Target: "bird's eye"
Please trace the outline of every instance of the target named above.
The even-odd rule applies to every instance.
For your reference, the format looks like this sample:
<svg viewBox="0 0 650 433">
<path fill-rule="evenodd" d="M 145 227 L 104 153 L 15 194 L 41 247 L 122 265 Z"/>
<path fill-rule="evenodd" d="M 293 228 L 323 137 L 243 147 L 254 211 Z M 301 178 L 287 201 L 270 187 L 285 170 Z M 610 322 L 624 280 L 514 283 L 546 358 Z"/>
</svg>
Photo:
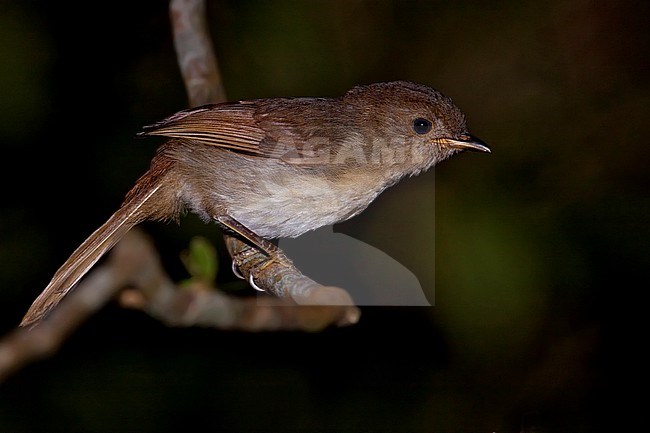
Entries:
<svg viewBox="0 0 650 433">
<path fill-rule="evenodd" d="M 423 118 L 418 118 L 414 120 L 413 125 L 413 129 L 417 134 L 422 135 L 427 133 L 432 129 L 432 125 L 431 121 L 428 120 Z"/>
</svg>

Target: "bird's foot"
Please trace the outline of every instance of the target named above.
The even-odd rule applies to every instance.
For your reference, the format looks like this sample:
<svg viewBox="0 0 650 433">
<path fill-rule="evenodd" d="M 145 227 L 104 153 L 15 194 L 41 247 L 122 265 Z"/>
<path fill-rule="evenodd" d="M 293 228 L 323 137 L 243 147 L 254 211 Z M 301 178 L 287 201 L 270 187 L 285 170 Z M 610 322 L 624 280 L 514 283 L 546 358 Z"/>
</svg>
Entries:
<svg viewBox="0 0 650 433">
<path fill-rule="evenodd" d="M 234 274 L 240 278 L 245 279 L 243 270 L 248 269 L 248 282 L 255 290 L 264 291 L 254 282 L 262 276 L 264 270 L 272 264 L 279 265 L 283 267 L 293 267 L 292 261 L 273 243 L 268 240 L 263 238 L 233 218 L 228 215 L 218 214 L 213 217 L 225 230 L 250 245 L 233 255 L 232 269 Z"/>
<path fill-rule="evenodd" d="M 233 272 L 239 279 L 247 279 L 250 286 L 254 289 L 258 291 L 266 292 L 266 290 L 262 289 L 255 283 L 263 274 L 265 269 L 273 264 L 285 267 L 293 267 L 293 263 L 281 250 L 276 247 L 272 252 L 268 251 L 263 252 L 268 256 L 260 260 L 257 256 L 260 252 L 252 248 L 245 248 L 237 254 L 233 256 L 232 267 Z M 248 266 L 248 278 L 239 270 Z M 252 265 L 246 263 L 256 261 Z"/>
</svg>

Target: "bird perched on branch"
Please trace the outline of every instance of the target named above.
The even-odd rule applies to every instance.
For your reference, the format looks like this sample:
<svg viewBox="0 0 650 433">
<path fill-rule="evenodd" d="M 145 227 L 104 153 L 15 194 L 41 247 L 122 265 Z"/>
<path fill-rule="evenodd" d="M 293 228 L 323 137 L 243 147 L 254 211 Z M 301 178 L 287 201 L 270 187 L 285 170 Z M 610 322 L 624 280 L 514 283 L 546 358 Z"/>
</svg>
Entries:
<svg viewBox="0 0 650 433">
<path fill-rule="evenodd" d="M 469 133 L 464 115 L 448 97 L 429 87 L 408 81 L 394 81 L 354 87 L 340 98 L 276 98 L 247 100 L 202 106 L 182 111 L 143 129 L 141 136 L 162 136 L 168 139 L 158 150 L 148 171 L 138 179 L 118 210 L 77 248 L 55 274 L 50 283 L 34 302 L 22 321 L 21 326 L 32 325 L 41 320 L 112 246 L 133 226 L 147 220 L 176 220 L 186 211 L 196 213 L 205 221 L 215 221 L 222 229 L 255 247 L 275 261 L 288 260 L 269 239 L 297 236 L 308 231 L 348 219 L 360 213 L 383 191 L 405 177 L 416 175 L 457 153 L 466 150 L 490 152 L 486 144 Z"/>
</svg>

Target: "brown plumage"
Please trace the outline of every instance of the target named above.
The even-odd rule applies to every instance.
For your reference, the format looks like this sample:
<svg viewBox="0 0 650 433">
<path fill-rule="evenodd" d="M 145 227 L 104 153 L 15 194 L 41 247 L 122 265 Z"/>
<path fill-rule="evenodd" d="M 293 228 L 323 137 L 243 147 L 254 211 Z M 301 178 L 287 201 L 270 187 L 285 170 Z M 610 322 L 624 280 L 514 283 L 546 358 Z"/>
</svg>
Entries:
<svg viewBox="0 0 650 433">
<path fill-rule="evenodd" d="M 128 193 L 121 207 L 66 260 L 42 293 L 34 302 L 22 321 L 21 326 L 31 325 L 42 319 L 106 252 L 133 226 L 146 220 L 175 220 L 186 210 L 196 213 L 206 221 L 214 220 L 224 228 L 272 256 L 276 252 L 266 239 L 297 236 L 307 231 L 345 220 L 361 212 L 385 189 L 406 176 L 416 175 L 457 152 L 467 149 L 490 152 L 486 145 L 468 133 L 463 115 L 450 99 L 433 89 L 416 83 L 397 81 L 355 87 L 339 98 L 287 98 L 261 99 L 210 105 L 184 110 L 143 129 L 142 136 L 157 135 L 169 138 L 159 149 L 148 170 Z"/>
</svg>

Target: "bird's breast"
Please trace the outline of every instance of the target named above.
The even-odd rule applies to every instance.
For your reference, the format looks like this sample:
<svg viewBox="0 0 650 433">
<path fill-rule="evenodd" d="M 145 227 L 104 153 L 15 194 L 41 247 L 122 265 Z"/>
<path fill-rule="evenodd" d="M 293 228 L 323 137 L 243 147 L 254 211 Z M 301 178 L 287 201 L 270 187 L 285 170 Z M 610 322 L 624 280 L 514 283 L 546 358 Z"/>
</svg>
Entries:
<svg viewBox="0 0 650 433">
<path fill-rule="evenodd" d="M 332 179 L 311 174 L 294 174 L 290 176 L 271 176 L 264 182 L 258 182 L 255 188 L 247 190 L 234 200 L 229 200 L 228 211 L 233 217 L 260 235 L 267 238 L 294 237 L 311 230 L 327 225 L 331 225 L 352 217 L 365 209 L 383 189 L 381 185 L 369 185 L 369 182 L 355 182 L 346 177 Z"/>
<path fill-rule="evenodd" d="M 221 213 L 227 214 L 261 236 L 267 238 L 294 237 L 311 230 L 348 219 L 364 210 L 393 180 L 367 169 L 350 169 L 345 166 L 322 166 L 312 167 L 296 166 L 271 158 L 246 157 L 222 150 L 196 160 L 185 157 L 178 166 L 184 173 L 183 178 L 193 181 L 184 185 L 181 194 L 189 209 L 207 219 Z"/>
</svg>

